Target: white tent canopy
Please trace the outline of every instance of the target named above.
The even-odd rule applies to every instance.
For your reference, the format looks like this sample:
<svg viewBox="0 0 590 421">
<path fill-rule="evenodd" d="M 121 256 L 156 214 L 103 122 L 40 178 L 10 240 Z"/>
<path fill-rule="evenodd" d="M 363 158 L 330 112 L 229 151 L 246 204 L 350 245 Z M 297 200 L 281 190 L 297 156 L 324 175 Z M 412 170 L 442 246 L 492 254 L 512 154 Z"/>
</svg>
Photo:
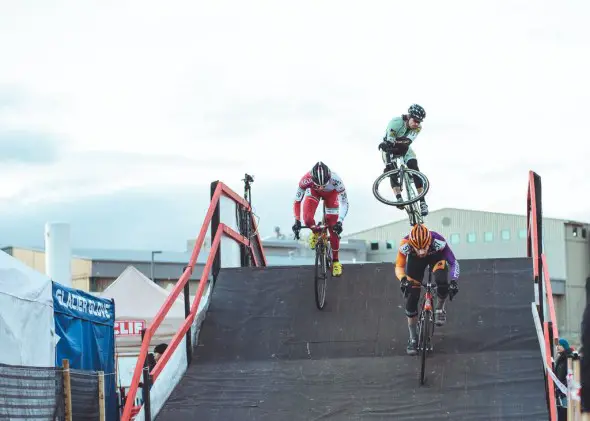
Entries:
<svg viewBox="0 0 590 421">
<path fill-rule="evenodd" d="M 145 328 L 149 326 L 169 295 L 168 291 L 154 283 L 133 266 L 128 266 L 116 280 L 99 295 L 104 298 L 111 298 L 115 300 L 115 318 L 120 326 L 124 326 L 122 322 L 143 321 Z M 185 319 L 184 299 L 181 294 L 174 303 L 152 338 L 149 351 L 152 352 L 154 346 L 160 343 L 169 343 L 174 335 L 179 329 Z M 116 352 L 120 354 L 138 355 L 141 345 L 141 334 L 133 335 L 116 335 Z"/>
<path fill-rule="evenodd" d="M 38 272 L 4 252 L 0 250 L 0 363 L 14 365 L 55 367 L 55 347 L 56 343 L 52 288 L 52 281 L 42 273 Z"/>
</svg>

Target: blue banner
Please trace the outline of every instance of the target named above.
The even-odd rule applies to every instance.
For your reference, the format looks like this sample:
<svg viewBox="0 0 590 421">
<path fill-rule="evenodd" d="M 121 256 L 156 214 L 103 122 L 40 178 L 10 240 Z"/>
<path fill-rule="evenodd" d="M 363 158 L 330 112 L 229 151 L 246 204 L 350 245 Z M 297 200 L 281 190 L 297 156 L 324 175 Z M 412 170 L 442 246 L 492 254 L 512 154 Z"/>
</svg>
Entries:
<svg viewBox="0 0 590 421">
<path fill-rule="evenodd" d="M 53 287 L 54 307 L 55 311 L 77 318 L 101 324 L 106 324 L 114 327 L 115 316 L 114 313 L 114 306 L 111 300 L 100 298 L 80 290 L 72 289 L 62 285 L 53 282 Z"/>
<path fill-rule="evenodd" d="M 106 421 L 119 421 L 119 413 L 117 405 L 115 366 L 115 341 L 114 330 L 115 312 L 113 300 L 96 297 L 88 293 L 53 282 L 53 293 L 54 313 L 56 333 L 59 339 L 56 348 L 56 365 L 61 366 L 63 359 L 68 359 L 71 368 L 84 370 L 101 371 L 105 374 L 104 378 L 106 413 Z"/>
</svg>

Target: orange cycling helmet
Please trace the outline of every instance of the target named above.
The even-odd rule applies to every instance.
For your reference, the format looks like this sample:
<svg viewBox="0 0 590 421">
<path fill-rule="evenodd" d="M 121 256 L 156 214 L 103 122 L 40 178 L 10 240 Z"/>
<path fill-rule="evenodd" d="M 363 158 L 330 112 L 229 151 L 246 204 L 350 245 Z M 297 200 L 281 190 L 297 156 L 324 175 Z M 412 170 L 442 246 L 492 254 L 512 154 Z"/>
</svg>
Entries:
<svg viewBox="0 0 590 421">
<path fill-rule="evenodd" d="M 412 247 L 418 250 L 426 249 L 430 246 L 432 239 L 431 233 L 427 227 L 421 224 L 415 224 L 412 228 L 409 235 L 409 242 Z"/>
</svg>

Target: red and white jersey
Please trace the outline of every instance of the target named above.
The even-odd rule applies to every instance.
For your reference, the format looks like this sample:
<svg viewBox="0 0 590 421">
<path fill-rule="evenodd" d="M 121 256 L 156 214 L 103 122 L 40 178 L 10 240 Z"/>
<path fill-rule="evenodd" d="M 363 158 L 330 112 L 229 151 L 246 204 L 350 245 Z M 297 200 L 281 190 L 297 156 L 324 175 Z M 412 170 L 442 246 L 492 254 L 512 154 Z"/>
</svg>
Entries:
<svg viewBox="0 0 590 421">
<path fill-rule="evenodd" d="M 343 182 L 338 174 L 332 171 L 331 174 L 331 178 L 327 184 L 327 185 L 320 189 L 315 188 L 311 176 L 311 172 L 307 172 L 300 180 L 295 200 L 300 202 L 303 198 L 303 194 L 308 188 L 314 190 L 314 192 L 321 196 L 324 194 L 330 193 L 335 190 L 339 193 L 345 192 L 345 187 Z"/>
<path fill-rule="evenodd" d="M 341 222 L 347 214 L 349 205 L 345 186 L 342 180 L 338 174 L 333 171 L 331 173 L 331 177 L 327 185 L 320 189 L 315 187 L 312 181 L 311 172 L 308 172 L 300 179 L 297 191 L 295 197 L 295 205 L 298 209 L 298 204 L 302 201 L 305 195 L 306 191 L 311 191 L 315 196 L 322 197 L 326 197 L 337 193 L 340 204 L 339 219 Z M 295 215 L 299 219 L 299 214 L 296 210 Z"/>
</svg>

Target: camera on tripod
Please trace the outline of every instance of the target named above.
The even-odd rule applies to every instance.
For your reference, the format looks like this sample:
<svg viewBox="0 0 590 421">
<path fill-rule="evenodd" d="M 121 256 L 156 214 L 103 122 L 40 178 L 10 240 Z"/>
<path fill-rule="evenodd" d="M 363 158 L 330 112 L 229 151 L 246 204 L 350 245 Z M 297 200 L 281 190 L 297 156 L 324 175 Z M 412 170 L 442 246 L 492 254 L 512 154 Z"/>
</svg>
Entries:
<svg viewBox="0 0 590 421">
<path fill-rule="evenodd" d="M 245 176 L 245 178 L 241 181 L 243 181 L 247 184 L 252 183 L 254 180 L 253 176 L 250 175 L 246 173 Z"/>
</svg>

